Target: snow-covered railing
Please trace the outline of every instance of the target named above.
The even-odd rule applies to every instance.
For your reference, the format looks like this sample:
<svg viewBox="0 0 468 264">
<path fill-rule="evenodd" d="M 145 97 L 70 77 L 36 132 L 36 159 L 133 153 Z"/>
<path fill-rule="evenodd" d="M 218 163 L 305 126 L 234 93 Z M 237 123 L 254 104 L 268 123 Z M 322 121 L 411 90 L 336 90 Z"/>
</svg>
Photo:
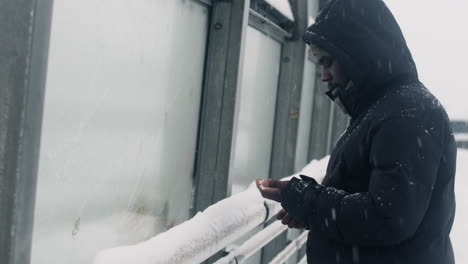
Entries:
<svg viewBox="0 0 468 264">
<path fill-rule="evenodd" d="M 148 240 L 135 245 L 118 247 L 104 250 L 99 253 L 94 260 L 94 264 L 128 264 L 187 263 L 200 263 L 228 246 L 256 227 L 264 223 L 279 212 L 281 204 L 262 198 L 253 182 L 247 190 L 225 199 L 209 207 L 202 212 L 198 212 L 193 218 L 175 227 Z M 219 263 L 228 263 L 232 261 L 239 263 L 249 257 L 286 229 L 281 223 L 276 222 L 258 233 L 239 247 L 228 254 L 229 261 Z M 301 172 L 287 178 L 295 177 L 300 174 L 315 177 L 319 182 L 325 173 L 325 168 L 328 161 L 328 157 L 318 161 L 311 161 Z M 297 250 L 298 241 L 303 241 L 296 239 L 293 246 L 288 247 Z M 299 237 L 304 239 L 304 233 Z"/>
<path fill-rule="evenodd" d="M 453 121 L 452 122 L 452 127 L 455 139 L 457 143 L 458 148 L 463 148 L 468 149 L 468 120 L 462 121 L 464 120 L 455 120 Z"/>
<path fill-rule="evenodd" d="M 464 148 L 468 149 L 468 133 L 455 133 L 454 136 L 456 141 L 459 148 Z"/>
</svg>

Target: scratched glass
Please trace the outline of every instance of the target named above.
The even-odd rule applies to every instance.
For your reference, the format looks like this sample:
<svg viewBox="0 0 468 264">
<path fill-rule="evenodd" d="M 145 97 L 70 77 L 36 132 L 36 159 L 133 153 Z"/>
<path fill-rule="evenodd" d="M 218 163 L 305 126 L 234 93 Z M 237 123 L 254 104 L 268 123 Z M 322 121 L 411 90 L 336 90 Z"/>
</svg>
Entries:
<svg viewBox="0 0 468 264">
<path fill-rule="evenodd" d="M 174 0 L 145 1 L 103 0 L 63 0 L 54 2 L 53 17 L 38 180 L 33 239 L 32 263 L 39 264 L 61 263 L 90 263 L 99 250 L 143 241 L 188 219 L 191 200 L 192 180 L 208 23 L 208 11 L 206 6 L 194 1 Z"/>
</svg>

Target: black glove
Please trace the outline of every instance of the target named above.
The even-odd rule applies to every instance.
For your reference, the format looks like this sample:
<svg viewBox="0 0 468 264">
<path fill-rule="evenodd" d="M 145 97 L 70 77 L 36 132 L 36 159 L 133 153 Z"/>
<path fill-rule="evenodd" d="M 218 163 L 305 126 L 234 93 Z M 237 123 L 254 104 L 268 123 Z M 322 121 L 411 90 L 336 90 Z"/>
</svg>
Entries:
<svg viewBox="0 0 468 264">
<path fill-rule="evenodd" d="M 284 209 L 290 214 L 294 217 L 308 224 L 309 217 L 314 213 L 314 202 L 315 198 L 319 195 L 323 188 L 323 186 L 318 184 L 316 180 L 310 177 L 304 175 L 300 175 L 302 180 L 296 178 L 292 178 L 289 182 L 287 186 L 281 190 L 281 204 Z"/>
</svg>

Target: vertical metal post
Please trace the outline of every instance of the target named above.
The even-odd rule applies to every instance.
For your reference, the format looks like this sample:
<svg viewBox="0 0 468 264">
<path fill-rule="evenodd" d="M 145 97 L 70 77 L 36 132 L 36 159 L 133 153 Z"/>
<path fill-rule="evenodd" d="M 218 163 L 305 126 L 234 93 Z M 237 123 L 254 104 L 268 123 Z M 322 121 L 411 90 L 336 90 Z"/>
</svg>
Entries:
<svg viewBox="0 0 468 264">
<path fill-rule="evenodd" d="M 52 5 L 52 0 L 0 0 L 0 31 L 3 35 L 0 39 L 0 207 L 2 211 L 0 215 L 0 260 L 2 264 L 24 264 L 30 262 L 30 258 L 37 173 L 44 92 L 49 42 Z"/>
<path fill-rule="evenodd" d="M 308 21 L 307 10 L 307 1 L 299 0 L 289 0 L 295 17 L 295 24 L 293 37 L 283 43 L 280 70 L 274 132 L 270 173 L 270 177 L 274 179 L 279 179 L 293 173 L 294 169 L 299 113 L 303 79 L 305 51 L 305 45 L 301 36 L 306 29 Z M 287 244 L 285 232 L 274 240 L 262 250 L 262 263 L 267 263 L 273 259 L 281 250 Z"/>
<path fill-rule="evenodd" d="M 246 30 L 248 23 L 250 0 L 218 0 L 213 2 L 211 13 L 210 27 L 202 102 L 200 129 L 197 150 L 197 158 L 195 174 L 195 194 L 193 204 L 193 214 L 206 208 L 212 204 L 227 197 L 228 193 L 228 182 L 232 135 L 233 130 L 236 94 L 237 89 L 240 84 L 240 79 Z"/>
</svg>

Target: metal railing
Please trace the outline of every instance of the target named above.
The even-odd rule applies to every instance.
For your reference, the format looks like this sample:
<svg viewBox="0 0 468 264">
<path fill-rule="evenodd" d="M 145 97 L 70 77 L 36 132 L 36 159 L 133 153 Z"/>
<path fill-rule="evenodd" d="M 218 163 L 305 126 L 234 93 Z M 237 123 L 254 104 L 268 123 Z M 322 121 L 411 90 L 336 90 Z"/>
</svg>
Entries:
<svg viewBox="0 0 468 264">
<path fill-rule="evenodd" d="M 457 147 L 459 148 L 463 148 L 468 149 L 468 121 L 464 121 L 458 120 L 460 121 L 452 121 L 452 126 L 454 134 L 455 139 L 457 143 Z"/>
<path fill-rule="evenodd" d="M 457 143 L 457 147 L 460 148 L 468 149 L 468 133 L 455 133 L 454 136 Z"/>
<path fill-rule="evenodd" d="M 278 220 L 256 234 L 237 248 L 231 251 L 230 251 L 228 255 L 218 260 L 215 264 L 241 263 L 253 255 L 271 241 L 288 228 L 280 222 Z"/>
<path fill-rule="evenodd" d="M 141 264 L 174 263 L 180 264 L 187 263 L 200 263 L 229 246 L 250 231 L 266 222 L 280 211 L 281 207 L 279 203 L 264 199 L 258 191 L 253 182 L 247 190 L 225 199 L 196 214 L 193 218 L 171 229 L 137 245 L 125 246 L 103 250 L 96 257 L 93 264 Z M 242 263 L 287 229 L 281 222 L 276 221 L 254 235 L 240 246 L 234 248 L 224 257 L 218 260 L 215 264 L 232 263 Z M 276 264 L 285 262 L 305 244 L 308 232 L 304 232 L 286 246 L 270 263 Z M 286 178 L 296 177 L 300 174 L 316 177 L 319 182 L 324 174 L 328 157 L 318 161 L 313 161 L 309 164 L 299 173 Z M 300 260 L 300 263 L 306 263 L 305 257 Z"/>
</svg>

